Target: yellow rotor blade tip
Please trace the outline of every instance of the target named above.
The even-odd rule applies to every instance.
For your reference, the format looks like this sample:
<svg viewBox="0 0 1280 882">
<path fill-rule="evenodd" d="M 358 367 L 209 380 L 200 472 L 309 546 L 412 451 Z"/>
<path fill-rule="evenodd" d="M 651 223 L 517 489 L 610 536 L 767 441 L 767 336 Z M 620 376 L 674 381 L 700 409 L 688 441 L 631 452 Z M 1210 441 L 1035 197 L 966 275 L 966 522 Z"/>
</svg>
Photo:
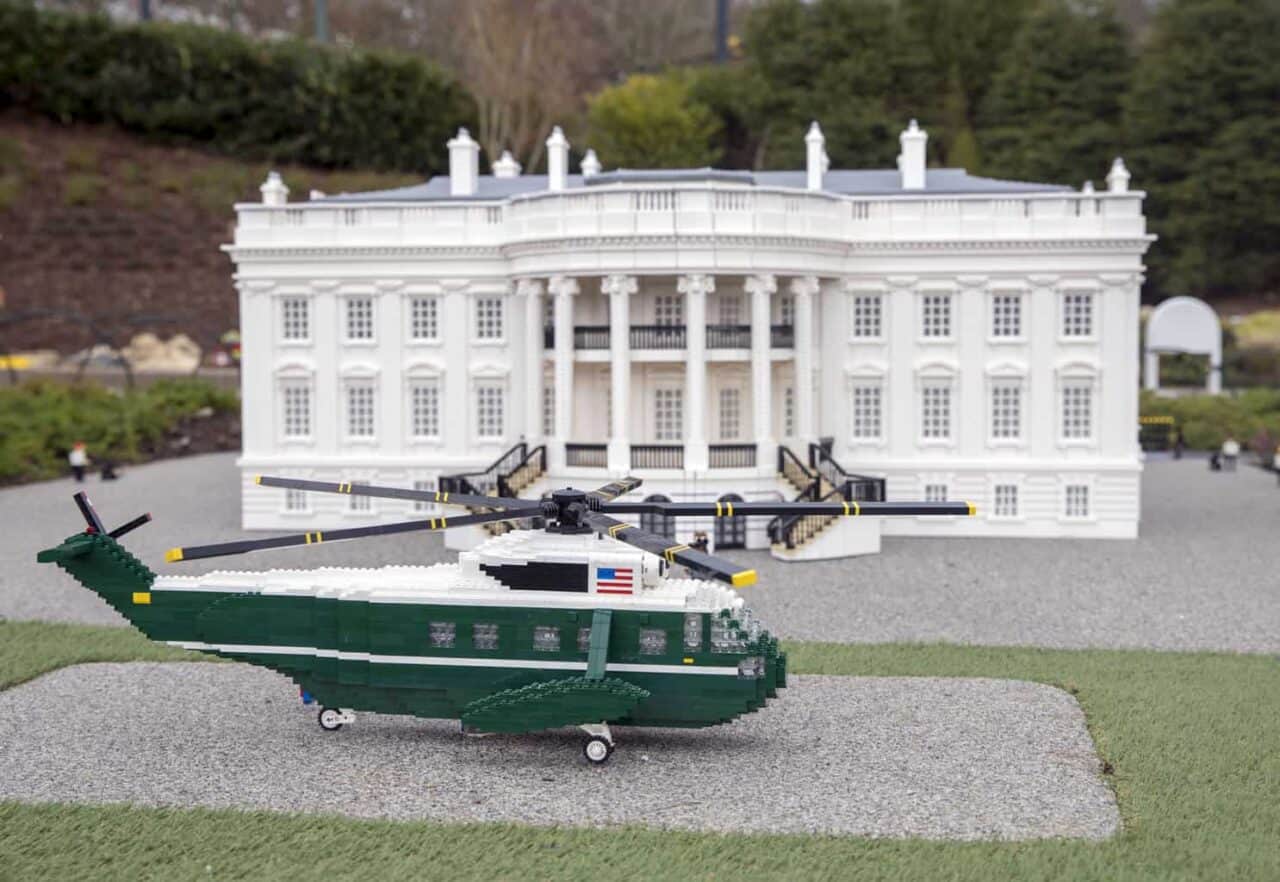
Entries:
<svg viewBox="0 0 1280 882">
<path fill-rule="evenodd" d="M 754 568 L 733 573 L 732 578 L 732 585 L 737 588 L 749 586 L 755 584 L 757 580 L 757 574 Z"/>
<path fill-rule="evenodd" d="M 974 516 L 977 510 L 976 505 L 971 502 L 967 503 L 968 507 L 968 512 L 969 516 Z"/>
<path fill-rule="evenodd" d="M 183 560 L 183 548 L 174 547 L 165 552 L 165 558 L 166 562 L 178 562 Z"/>
<path fill-rule="evenodd" d="M 255 475 L 254 478 L 254 483 L 260 485 L 262 482 L 262 476 L 260 475 Z"/>
</svg>

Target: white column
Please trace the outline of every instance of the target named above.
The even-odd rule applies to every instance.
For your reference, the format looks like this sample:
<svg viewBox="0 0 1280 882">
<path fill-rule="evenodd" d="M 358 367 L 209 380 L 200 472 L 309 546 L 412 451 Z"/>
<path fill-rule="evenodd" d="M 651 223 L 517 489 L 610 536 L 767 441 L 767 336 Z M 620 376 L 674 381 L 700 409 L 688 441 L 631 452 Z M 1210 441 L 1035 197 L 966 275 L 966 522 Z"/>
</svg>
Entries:
<svg viewBox="0 0 1280 882">
<path fill-rule="evenodd" d="M 630 412 L 631 366 L 629 342 L 630 324 L 630 296 L 639 289 L 635 276 L 611 275 L 601 280 L 601 291 L 609 298 L 612 413 L 607 455 L 608 470 L 622 476 L 630 470 L 630 440 L 629 436 Z"/>
<path fill-rule="evenodd" d="M 714 276 L 699 274 L 680 276 L 677 285 L 678 291 L 686 296 L 687 349 L 685 400 L 686 428 L 684 467 L 687 472 L 701 472 L 709 469 L 709 452 L 705 422 L 707 406 L 706 327 L 706 296 L 715 290 Z"/>
<path fill-rule="evenodd" d="M 516 282 L 516 295 L 524 299 L 524 328 L 525 370 L 524 393 L 525 397 L 524 434 L 527 443 L 533 448 L 543 437 L 542 410 L 544 370 L 543 366 L 544 352 L 544 340 L 542 298 L 543 286 L 542 280 L 523 278 Z"/>
<path fill-rule="evenodd" d="M 476 419 L 475 403 L 470 385 L 470 343 L 474 329 L 468 281 L 446 280 L 443 284 L 444 292 L 441 322 L 446 370 L 444 378 L 444 392 L 441 408 L 442 414 L 456 414 L 457 418 L 442 421 L 446 454 L 452 460 L 464 460 L 471 456 Z"/>
<path fill-rule="evenodd" d="M 771 347 L 771 296 L 777 288 L 776 278 L 772 275 L 758 275 L 746 278 L 744 286 L 751 297 L 751 343 L 753 421 L 755 441 L 757 448 L 757 467 L 775 469 L 776 450 L 772 432 L 772 395 L 770 351 Z"/>
<path fill-rule="evenodd" d="M 796 419 L 796 436 L 802 447 L 816 440 L 814 429 L 813 373 L 814 357 L 813 320 L 813 299 L 820 289 L 818 279 L 812 275 L 792 279 L 790 289 L 794 299 L 794 356 Z"/>
<path fill-rule="evenodd" d="M 404 355 L 403 280 L 390 279 L 377 281 L 378 294 L 375 298 L 375 312 L 377 349 L 383 370 L 379 378 L 377 395 L 380 400 L 376 425 L 379 436 L 379 455 L 400 457 L 404 452 L 404 408 L 405 392 L 403 378 Z"/>
<path fill-rule="evenodd" d="M 579 287 L 576 279 L 564 276 L 553 276 L 548 285 L 548 290 L 554 297 L 554 335 L 555 433 L 553 441 L 547 445 L 551 468 L 563 469 L 566 463 L 565 445 L 570 439 L 572 431 L 574 368 L 574 312 L 573 297 L 578 293 Z"/>
</svg>

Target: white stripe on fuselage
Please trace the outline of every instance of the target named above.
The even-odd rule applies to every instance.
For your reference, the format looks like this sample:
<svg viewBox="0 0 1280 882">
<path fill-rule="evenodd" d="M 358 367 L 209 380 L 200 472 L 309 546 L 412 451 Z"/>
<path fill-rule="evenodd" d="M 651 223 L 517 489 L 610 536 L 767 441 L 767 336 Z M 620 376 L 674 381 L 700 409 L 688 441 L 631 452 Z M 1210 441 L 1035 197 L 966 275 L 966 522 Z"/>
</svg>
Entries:
<svg viewBox="0 0 1280 882">
<path fill-rule="evenodd" d="M 430 657 L 376 654 L 294 646 L 215 644 L 184 641 L 166 641 L 171 645 L 191 650 L 221 652 L 230 654 L 308 656 L 323 658 L 335 658 L 342 661 L 359 661 L 379 664 L 484 667 L 584 671 L 588 668 L 587 662 L 461 657 Z M 635 664 L 607 663 L 606 672 L 635 673 L 698 674 L 703 675 L 738 676 L 738 667 L 682 665 Z"/>
</svg>

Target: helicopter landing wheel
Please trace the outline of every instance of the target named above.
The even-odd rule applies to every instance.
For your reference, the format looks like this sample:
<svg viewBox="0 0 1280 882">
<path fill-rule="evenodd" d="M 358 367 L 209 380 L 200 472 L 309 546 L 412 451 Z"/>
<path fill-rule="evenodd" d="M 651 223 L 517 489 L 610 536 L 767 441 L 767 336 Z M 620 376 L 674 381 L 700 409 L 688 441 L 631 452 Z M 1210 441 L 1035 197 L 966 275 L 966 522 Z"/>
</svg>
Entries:
<svg viewBox="0 0 1280 882">
<path fill-rule="evenodd" d="M 607 741 L 601 736 L 592 736 L 584 742 L 583 753 L 587 760 L 593 765 L 602 765 L 608 761 L 614 750 L 614 746 Z"/>
<path fill-rule="evenodd" d="M 330 732 L 340 730 L 345 722 L 350 722 L 350 715 L 339 709 L 324 707 L 319 711 L 318 718 L 318 722 L 321 729 Z"/>
</svg>

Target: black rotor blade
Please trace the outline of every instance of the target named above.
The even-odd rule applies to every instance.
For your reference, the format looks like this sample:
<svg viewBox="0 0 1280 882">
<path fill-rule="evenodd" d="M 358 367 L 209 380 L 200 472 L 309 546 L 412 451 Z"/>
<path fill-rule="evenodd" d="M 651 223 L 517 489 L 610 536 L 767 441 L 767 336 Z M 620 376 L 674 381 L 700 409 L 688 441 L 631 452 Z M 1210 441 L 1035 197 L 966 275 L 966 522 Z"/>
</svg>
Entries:
<svg viewBox="0 0 1280 882">
<path fill-rule="evenodd" d="M 609 514 L 631 514 L 648 513 L 669 516 L 706 516 L 721 517 L 744 516 L 826 515 L 847 516 L 970 516 L 976 514 L 976 506 L 967 502 L 873 502 L 845 501 L 833 502 L 776 502 L 664 502 L 604 503 L 599 510 Z"/>
<path fill-rule="evenodd" d="M 539 502 L 506 497 L 494 497 L 479 495 L 385 487 L 347 482 L 327 482 L 266 476 L 255 476 L 255 483 L 264 486 L 320 492 L 431 502 L 468 507 L 477 506 L 499 509 L 539 509 Z"/>
<path fill-rule="evenodd" d="M 509 520 L 519 520 L 529 516 L 521 513 L 493 512 L 450 518 L 441 517 L 388 524 L 326 531 L 318 531 L 254 540 L 244 540 L 201 546 L 178 547 L 169 550 L 164 557 L 168 563 L 244 553 L 258 550 L 318 544 L 335 541 L 419 531 L 435 531 L 455 527 Z"/>
<path fill-rule="evenodd" d="M 595 490 L 587 492 L 586 496 L 601 503 L 608 502 L 641 486 L 642 480 L 632 476 L 628 476 L 619 480 L 611 482 Z"/>
<path fill-rule="evenodd" d="M 107 533 L 103 525 L 87 495 L 84 491 L 78 491 L 73 497 L 91 531 L 100 534 Z"/>
<path fill-rule="evenodd" d="M 107 534 L 112 538 L 118 538 L 151 521 L 152 517 L 150 513 L 146 513 L 116 528 Z"/>
<path fill-rule="evenodd" d="M 598 512 L 588 512 L 583 515 L 583 522 L 599 532 L 664 558 L 669 563 L 679 563 L 717 580 L 725 582 L 735 587 L 745 587 L 756 583 L 757 574 L 754 569 L 744 567 L 630 525 Z"/>
</svg>

